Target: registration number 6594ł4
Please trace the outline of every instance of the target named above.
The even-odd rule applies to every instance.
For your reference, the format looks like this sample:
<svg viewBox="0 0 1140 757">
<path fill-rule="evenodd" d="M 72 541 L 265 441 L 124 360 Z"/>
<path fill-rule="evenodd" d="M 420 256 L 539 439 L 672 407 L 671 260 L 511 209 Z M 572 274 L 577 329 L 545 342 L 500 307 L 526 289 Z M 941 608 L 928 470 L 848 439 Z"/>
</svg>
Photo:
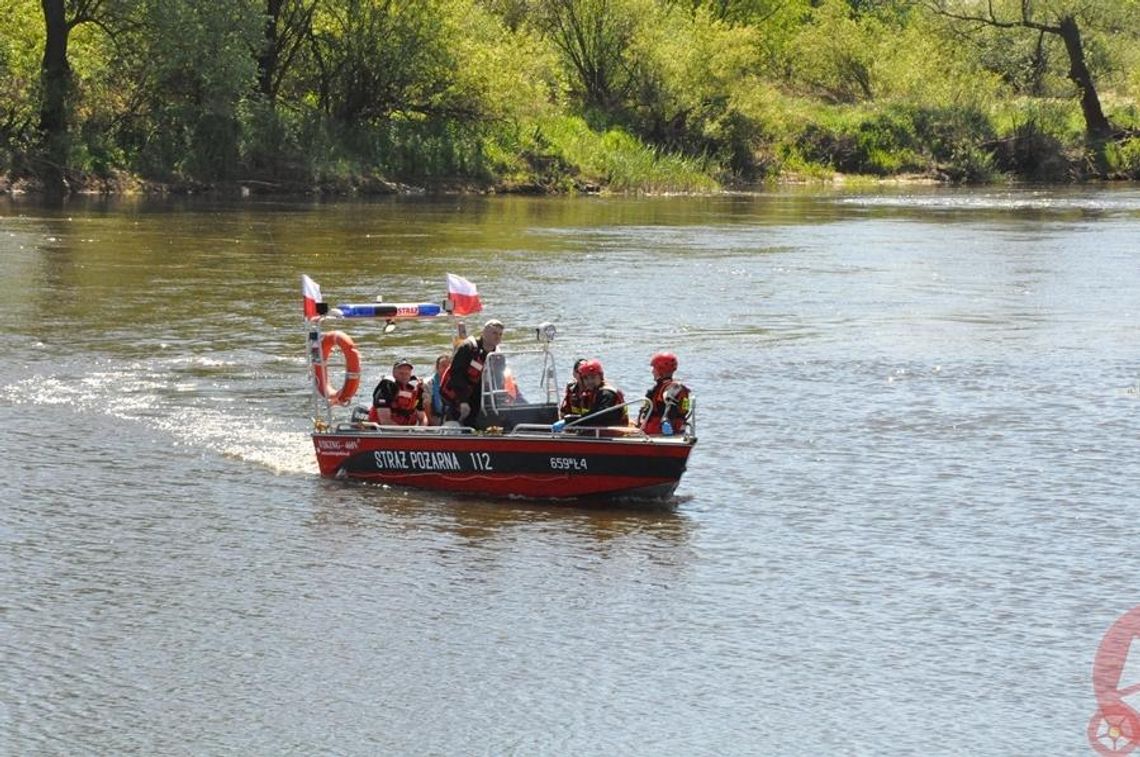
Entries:
<svg viewBox="0 0 1140 757">
<path fill-rule="evenodd" d="M 550 466 L 552 470 L 564 470 L 568 471 L 587 470 L 587 461 L 585 458 L 567 457 L 552 457 L 550 460 Z"/>
</svg>

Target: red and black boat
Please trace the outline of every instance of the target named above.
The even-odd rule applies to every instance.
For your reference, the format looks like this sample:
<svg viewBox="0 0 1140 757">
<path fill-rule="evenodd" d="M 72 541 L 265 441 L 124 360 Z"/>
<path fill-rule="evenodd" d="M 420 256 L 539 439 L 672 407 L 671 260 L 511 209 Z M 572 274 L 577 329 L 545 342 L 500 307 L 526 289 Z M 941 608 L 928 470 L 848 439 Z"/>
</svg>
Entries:
<svg viewBox="0 0 1140 757">
<path fill-rule="evenodd" d="M 442 304 L 418 303 L 325 306 L 319 302 L 319 288 L 305 277 L 309 365 L 315 412 L 313 440 L 321 475 L 389 485 L 478 495 L 546 499 L 667 499 L 675 492 L 697 440 L 693 411 L 684 428 L 669 436 L 649 436 L 634 426 L 589 427 L 558 420 L 561 390 L 551 346 L 556 330 L 550 323 L 535 328 L 535 347 L 490 353 L 483 373 L 482 406 L 471 426 L 388 426 L 364 420 L 367 408 L 346 409 L 359 386 L 360 356 L 352 339 L 341 331 L 322 331 L 323 325 L 336 318 L 381 318 L 388 333 L 399 319 L 448 319 L 456 315 L 451 298 Z M 345 378 L 339 390 L 329 383 L 330 359 L 344 360 Z M 527 391 L 525 367 L 537 368 L 533 392 Z M 539 401 L 527 401 L 525 394 L 533 394 Z"/>
</svg>

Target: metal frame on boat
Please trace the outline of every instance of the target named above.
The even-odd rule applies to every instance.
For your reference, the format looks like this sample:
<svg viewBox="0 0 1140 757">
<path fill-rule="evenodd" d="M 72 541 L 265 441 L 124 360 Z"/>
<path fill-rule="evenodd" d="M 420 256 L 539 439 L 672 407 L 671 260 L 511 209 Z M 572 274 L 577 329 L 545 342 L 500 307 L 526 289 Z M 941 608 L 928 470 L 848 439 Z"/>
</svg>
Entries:
<svg viewBox="0 0 1140 757">
<path fill-rule="evenodd" d="M 524 349 L 514 344 L 490 354 L 483 372 L 482 404 L 471 426 L 385 426 L 363 420 L 364 408 L 346 410 L 359 384 L 360 356 L 348 355 L 344 384 L 338 392 L 329 387 L 328 360 L 331 350 L 355 351 L 354 343 L 342 332 L 321 331 L 327 321 L 339 319 L 379 319 L 386 334 L 402 319 L 454 321 L 450 298 L 441 305 L 425 303 L 386 305 L 319 305 L 306 317 L 309 371 L 314 413 L 313 441 L 321 476 L 391 485 L 478 495 L 551 499 L 668 499 L 675 491 L 696 441 L 695 414 L 691 411 L 684 429 L 671 436 L 650 436 L 633 426 L 594 427 L 582 424 L 587 418 L 560 422 L 558 412 L 562 391 L 551 346 L 557 329 L 547 322 L 536 328 L 534 345 Z M 539 365 L 537 384 L 528 385 L 511 371 L 528 359 Z M 523 399 L 533 387 L 537 402 Z M 640 399 L 625 404 L 637 407 L 648 400 Z M 461 322 L 457 327 L 460 336 L 466 335 Z"/>
</svg>

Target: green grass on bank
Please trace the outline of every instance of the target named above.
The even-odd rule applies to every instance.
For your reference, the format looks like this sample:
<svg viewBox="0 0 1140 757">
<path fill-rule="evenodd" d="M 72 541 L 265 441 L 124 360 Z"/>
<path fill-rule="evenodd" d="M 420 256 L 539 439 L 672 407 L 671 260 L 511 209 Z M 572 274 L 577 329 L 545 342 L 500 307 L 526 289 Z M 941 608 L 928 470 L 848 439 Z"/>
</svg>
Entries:
<svg viewBox="0 0 1140 757">
<path fill-rule="evenodd" d="M 574 116 L 556 115 L 538 119 L 510 130 L 491 135 L 487 142 L 486 154 L 500 183 L 508 187 L 534 187 L 554 192 L 597 190 L 624 193 L 692 193 L 716 191 L 721 186 L 715 177 L 719 169 L 715 161 L 670 153 L 645 143 L 629 133 L 615 127 L 601 131 L 591 129 L 584 119 Z"/>
</svg>

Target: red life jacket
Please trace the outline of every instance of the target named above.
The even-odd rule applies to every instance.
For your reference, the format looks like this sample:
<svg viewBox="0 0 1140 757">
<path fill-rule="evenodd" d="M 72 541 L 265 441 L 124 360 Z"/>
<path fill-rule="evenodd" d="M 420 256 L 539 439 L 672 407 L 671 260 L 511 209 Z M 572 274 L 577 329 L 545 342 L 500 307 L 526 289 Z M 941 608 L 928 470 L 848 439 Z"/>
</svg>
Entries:
<svg viewBox="0 0 1140 757">
<path fill-rule="evenodd" d="M 583 415 L 600 414 L 581 425 L 587 426 L 628 426 L 629 422 L 628 409 L 624 405 L 625 400 L 622 391 L 608 384 L 604 384 L 593 391 L 583 390 L 580 401 L 584 403 Z M 599 406 L 599 399 L 608 394 L 608 404 L 604 407 Z"/>
<path fill-rule="evenodd" d="M 651 403 L 647 412 L 644 408 L 638 423 L 646 434 L 662 434 L 662 422 L 667 418 L 675 433 L 682 433 L 690 407 L 690 391 L 687 387 L 671 378 L 662 378 L 645 394 Z M 677 387 L 670 391 L 671 386 Z"/>
<path fill-rule="evenodd" d="M 560 408 L 560 416 L 566 416 L 570 415 L 583 416 L 588 412 L 589 407 L 585 389 L 576 380 L 567 384 L 565 395 Z"/>
<path fill-rule="evenodd" d="M 397 391 L 389 406 L 394 420 L 401 425 L 415 425 L 417 418 L 417 410 L 422 389 L 418 381 L 414 379 L 401 386 L 397 381 Z"/>
<path fill-rule="evenodd" d="M 626 401 L 623 393 L 620 389 L 612 388 L 616 396 L 615 406 L 620 406 L 620 418 L 615 422 L 611 421 L 609 425 L 614 425 L 629 426 L 629 418 L 628 407 L 624 404 Z"/>
<path fill-rule="evenodd" d="M 381 399 L 379 395 L 380 385 L 374 394 L 374 402 L 369 414 L 369 420 L 379 422 L 378 408 L 382 407 L 389 410 L 394 424 L 411 426 L 417 424 L 422 386 L 418 379 L 414 376 L 405 384 L 401 384 L 392 377 L 388 375 L 380 384 L 386 384 L 393 387 L 392 396 Z M 383 404 L 377 403 L 383 400 Z"/>
</svg>

